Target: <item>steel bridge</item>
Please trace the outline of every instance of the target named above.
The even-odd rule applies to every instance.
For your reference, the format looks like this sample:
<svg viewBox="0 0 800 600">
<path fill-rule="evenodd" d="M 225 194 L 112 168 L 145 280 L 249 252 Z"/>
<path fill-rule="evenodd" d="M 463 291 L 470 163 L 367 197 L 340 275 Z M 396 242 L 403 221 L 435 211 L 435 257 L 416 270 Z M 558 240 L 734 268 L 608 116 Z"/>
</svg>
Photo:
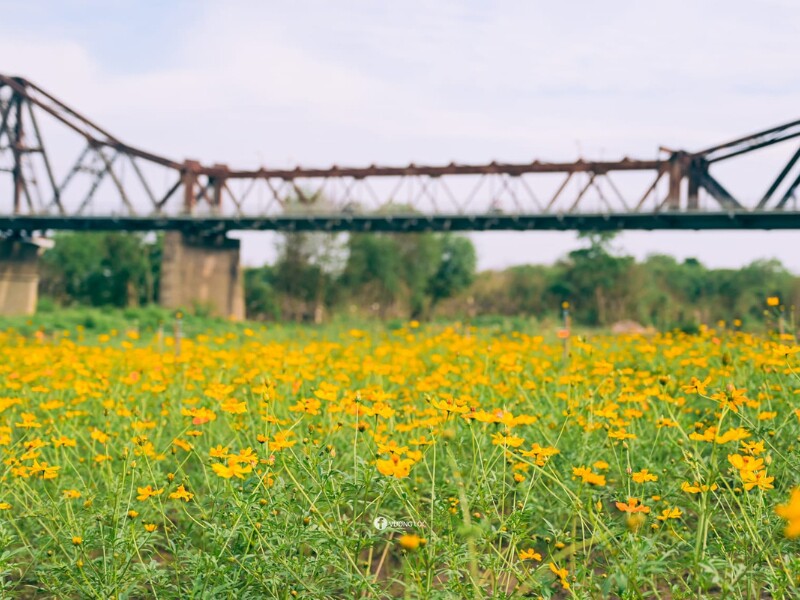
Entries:
<svg viewBox="0 0 800 600">
<path fill-rule="evenodd" d="M 236 230 L 329 231 L 401 231 L 677 229 L 800 229 L 796 195 L 800 180 L 800 148 L 776 166 L 774 179 L 765 182 L 763 195 L 754 199 L 725 187 L 711 171 L 714 165 L 800 137 L 800 119 L 694 152 L 663 149 L 659 160 L 595 161 L 425 165 L 238 170 L 223 164 L 204 165 L 195 160 L 176 161 L 127 144 L 24 77 L 0 76 L 0 232 L 28 232 L 44 230 L 167 230 L 206 235 Z"/>
</svg>

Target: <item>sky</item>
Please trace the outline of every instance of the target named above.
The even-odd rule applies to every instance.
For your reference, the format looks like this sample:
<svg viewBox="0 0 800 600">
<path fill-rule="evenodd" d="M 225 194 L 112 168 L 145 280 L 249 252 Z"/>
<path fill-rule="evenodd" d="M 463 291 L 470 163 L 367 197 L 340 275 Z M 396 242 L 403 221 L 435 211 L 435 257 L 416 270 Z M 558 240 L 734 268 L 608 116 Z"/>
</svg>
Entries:
<svg viewBox="0 0 800 600">
<path fill-rule="evenodd" d="M 5 30 L 0 40 L 0 72 L 25 76 L 129 143 L 177 159 L 190 158 L 242 168 L 307 166 L 550 160 L 657 158 L 659 146 L 694 150 L 800 117 L 800 68 L 796 56 L 800 4 L 794 0 L 673 0 L 668 3 L 611 0 L 556 3 L 536 0 L 415 0 L 192 1 L 106 0 L 0 1 Z M 642 258 L 655 252 L 697 258 L 709 266 L 735 268 L 759 259 L 776 258 L 800 274 L 800 232 L 625 232 L 614 241 L 617 250 Z M 496 269 L 519 263 L 551 263 L 578 245 L 575 233 L 473 233 L 481 269 Z M 742 194 L 759 198 L 796 147 L 782 145 L 719 172 L 724 184 Z M 240 233 L 244 263 L 255 266 L 274 257 L 272 234 Z"/>
</svg>

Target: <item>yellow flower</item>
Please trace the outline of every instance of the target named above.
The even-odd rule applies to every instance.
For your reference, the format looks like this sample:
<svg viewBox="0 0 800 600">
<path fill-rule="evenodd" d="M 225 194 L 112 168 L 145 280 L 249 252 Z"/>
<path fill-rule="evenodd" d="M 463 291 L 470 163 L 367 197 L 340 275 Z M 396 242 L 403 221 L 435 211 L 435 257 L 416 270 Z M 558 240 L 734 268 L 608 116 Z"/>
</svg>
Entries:
<svg viewBox="0 0 800 600">
<path fill-rule="evenodd" d="M 573 475 L 581 478 L 584 483 L 588 483 L 597 486 L 602 486 L 606 485 L 606 480 L 604 475 L 596 474 L 584 467 L 573 467 Z"/>
<path fill-rule="evenodd" d="M 524 443 L 524 439 L 516 436 L 503 434 L 499 432 L 492 435 L 492 445 L 501 445 L 514 447 L 518 447 Z"/>
<path fill-rule="evenodd" d="M 689 393 L 693 393 L 701 395 L 706 395 L 707 391 L 706 387 L 710 382 L 711 378 L 709 377 L 701 381 L 696 377 L 693 376 L 691 379 L 689 384 L 682 386 L 683 391 Z"/>
<path fill-rule="evenodd" d="M 443 400 L 435 400 L 431 402 L 432 406 L 447 413 L 448 417 L 451 414 L 462 414 L 467 413 L 471 410 L 461 399 L 457 400 L 451 397 L 449 397 Z"/>
<path fill-rule="evenodd" d="M 751 471 L 740 472 L 745 490 L 749 491 L 756 487 L 764 491 L 774 489 L 772 482 L 774 481 L 774 477 L 769 477 L 766 475 L 766 471 L 759 471 L 755 472 Z"/>
<path fill-rule="evenodd" d="M 286 431 L 281 431 L 275 434 L 269 444 L 271 450 L 277 451 L 294 446 L 297 442 L 294 440 L 289 440 L 288 438 L 293 435 L 292 430 L 284 430 Z"/>
<path fill-rule="evenodd" d="M 747 392 L 743 389 L 737 389 L 734 385 L 730 384 L 727 389 L 714 394 L 711 398 L 718 401 L 723 408 L 727 407 L 734 412 L 738 413 L 738 407 L 744 403 L 750 401 L 743 395 Z"/>
<path fill-rule="evenodd" d="M 775 296 L 771 296 L 767 298 L 766 302 L 769 307 L 776 307 L 780 305 L 780 301 L 779 297 Z"/>
<path fill-rule="evenodd" d="M 615 503 L 616 507 L 621 511 L 628 513 L 650 513 L 650 508 L 642 504 L 640 500 L 636 498 L 628 498 L 627 503 L 617 502 Z"/>
<path fill-rule="evenodd" d="M 215 446 L 210 449 L 209 453 L 212 458 L 220 458 L 224 459 L 227 458 L 229 449 L 220 445 Z"/>
<path fill-rule="evenodd" d="M 83 541 L 81 536 L 73 536 L 72 539 L 72 544 L 76 546 L 77 546 L 81 545 Z"/>
<path fill-rule="evenodd" d="M 391 476 L 400 479 L 408 476 L 413 465 L 414 461 L 410 459 L 400 459 L 397 455 L 393 455 L 387 460 L 380 459 L 376 461 L 376 466 L 378 470 L 382 475 Z"/>
<path fill-rule="evenodd" d="M 566 579 L 568 575 L 568 572 L 566 568 L 559 568 L 553 563 L 549 563 L 549 568 L 559 579 L 563 589 L 570 589 L 570 586 Z"/>
<path fill-rule="evenodd" d="M 697 482 L 694 482 L 694 484 L 690 484 L 687 482 L 682 482 L 681 487 L 682 491 L 693 494 L 710 491 L 714 491 L 718 489 L 718 487 L 716 484 L 706 485 L 705 484 L 701 485 Z"/>
<path fill-rule="evenodd" d="M 648 469 L 644 469 L 640 471 L 632 474 L 632 478 L 636 483 L 653 482 L 658 480 L 658 476 L 651 473 L 649 473 Z"/>
<path fill-rule="evenodd" d="M 788 521 L 784 532 L 786 537 L 791 538 L 800 537 L 800 487 L 793 490 L 789 501 L 785 504 L 779 505 L 776 509 L 776 514 Z"/>
<path fill-rule="evenodd" d="M 218 463 L 212 464 L 212 470 L 220 477 L 227 479 L 235 477 L 239 479 L 244 479 L 246 474 L 252 472 L 252 465 L 248 464 L 244 465 L 239 462 L 235 456 L 229 458 L 227 464 Z"/>
<path fill-rule="evenodd" d="M 741 472 L 753 471 L 757 471 L 764 468 L 764 460 L 759 458 L 759 459 L 749 456 L 743 456 L 738 454 L 734 454 L 727 457 L 732 466 Z"/>
<path fill-rule="evenodd" d="M 420 545 L 425 545 L 426 541 L 424 538 L 421 538 L 415 534 L 405 534 L 398 538 L 398 542 L 402 548 L 408 551 L 412 551 L 417 549 Z"/>
<path fill-rule="evenodd" d="M 104 433 L 97 428 L 93 428 L 93 429 L 90 435 L 91 439 L 98 441 L 100 444 L 104 444 L 108 441 L 110 436 Z"/>
<path fill-rule="evenodd" d="M 6 502 L 0 502 L 0 510 L 9 510 L 13 507 L 12 506 L 10 503 Z"/>
<path fill-rule="evenodd" d="M 728 443 L 732 441 L 740 441 L 750 437 L 751 434 L 743 428 L 739 427 L 734 429 L 729 430 L 719 437 L 719 435 L 715 437 L 715 442 L 718 444 L 723 444 Z"/>
<path fill-rule="evenodd" d="M 233 414 L 242 414 L 247 412 L 247 407 L 245 402 L 238 402 L 232 399 L 228 399 L 220 406 L 221 410 L 228 413 Z"/>
<path fill-rule="evenodd" d="M 317 398 L 308 398 L 306 399 L 300 400 L 294 405 L 289 407 L 289 411 L 294 412 L 300 412 L 312 415 L 319 415 L 322 404 Z"/>
<path fill-rule="evenodd" d="M 169 493 L 169 498 L 174 499 L 179 499 L 189 502 L 193 498 L 194 494 L 186 490 L 184 485 L 180 484 L 175 492 Z"/>
<path fill-rule="evenodd" d="M 57 472 L 62 467 L 56 466 L 50 466 L 45 462 L 39 463 L 38 461 L 34 460 L 33 464 L 30 469 L 31 474 L 34 475 L 39 474 L 42 479 L 53 479 L 57 477 Z"/>
<path fill-rule="evenodd" d="M 664 509 L 656 518 L 661 521 L 665 521 L 669 519 L 678 519 L 682 517 L 682 513 L 681 508 L 675 507 Z"/>
<path fill-rule="evenodd" d="M 173 444 L 178 447 L 187 452 L 188 452 L 193 448 L 192 444 L 186 441 L 179 438 L 175 438 L 177 439 L 173 440 Z"/>
<path fill-rule="evenodd" d="M 157 525 L 152 523 L 144 523 L 144 528 L 147 532 L 151 533 L 157 530 Z"/>
<path fill-rule="evenodd" d="M 764 441 L 760 441 L 758 442 L 742 442 L 742 448 L 749 454 L 756 456 L 764 452 L 765 450 Z"/>
<path fill-rule="evenodd" d="M 82 495 L 80 491 L 73 489 L 68 489 L 63 491 L 63 494 L 66 499 L 77 499 L 81 498 Z"/>
<path fill-rule="evenodd" d="M 137 487 L 138 494 L 136 499 L 140 501 L 145 501 L 151 497 L 157 496 L 163 493 L 163 488 L 157 490 L 153 489 L 151 485 L 144 487 Z"/>
<path fill-rule="evenodd" d="M 519 552 L 519 560 L 527 560 L 542 561 L 542 555 L 534 550 L 532 549 L 527 549 Z"/>
</svg>

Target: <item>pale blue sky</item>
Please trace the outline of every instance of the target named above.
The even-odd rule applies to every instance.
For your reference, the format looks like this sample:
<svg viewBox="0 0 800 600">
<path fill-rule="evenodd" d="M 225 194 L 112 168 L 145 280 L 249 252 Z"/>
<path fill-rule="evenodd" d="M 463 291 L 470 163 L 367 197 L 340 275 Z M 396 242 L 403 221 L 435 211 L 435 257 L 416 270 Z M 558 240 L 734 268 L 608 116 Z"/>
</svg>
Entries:
<svg viewBox="0 0 800 600">
<path fill-rule="evenodd" d="M 5 31 L 0 41 L 0 71 L 27 76 L 87 114 L 126 141 L 177 158 L 187 157 L 245 167 L 305 165 L 512 160 L 574 160 L 579 154 L 588 158 L 655 157 L 659 145 L 693 149 L 800 117 L 800 83 L 796 34 L 800 5 L 792 0 L 635 2 L 425 1 L 162 2 L 97 0 L 37 2 L 0 2 Z M 800 273 L 799 232 L 689 233 L 625 233 L 617 246 L 640 257 L 655 251 L 696 257 L 713 266 L 738 266 L 758 258 L 776 257 Z M 550 262 L 576 245 L 573 234 L 475 234 L 482 268 L 494 268 L 521 262 Z M 759 197 L 794 148 L 788 146 L 719 173 L 730 188 Z M 245 261 L 252 264 L 270 257 L 270 236 L 247 234 L 244 244 Z"/>
</svg>

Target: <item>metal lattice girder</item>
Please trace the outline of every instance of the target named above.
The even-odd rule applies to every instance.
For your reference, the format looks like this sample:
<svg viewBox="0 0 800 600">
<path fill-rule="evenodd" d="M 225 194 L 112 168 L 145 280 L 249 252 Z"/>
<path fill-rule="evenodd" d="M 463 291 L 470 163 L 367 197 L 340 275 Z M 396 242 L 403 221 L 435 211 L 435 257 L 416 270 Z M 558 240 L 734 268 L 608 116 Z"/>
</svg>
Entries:
<svg viewBox="0 0 800 600">
<path fill-rule="evenodd" d="M 595 228 L 616 227 L 655 228 L 781 227 L 798 222 L 788 208 L 800 184 L 800 149 L 775 170 L 778 174 L 759 201 L 750 203 L 711 171 L 712 165 L 800 136 L 800 121 L 795 121 L 696 152 L 665 150 L 664 159 L 643 160 L 548 162 L 386 166 L 237 170 L 220 163 L 208 167 L 195 160 L 177 161 L 128 145 L 25 78 L 0 76 L 0 230 L 28 227 L 60 229 L 110 228 L 198 230 L 207 227 L 230 229 L 370 229 L 374 230 Z M 72 153 L 44 140 L 57 127 L 74 141 Z"/>
</svg>

